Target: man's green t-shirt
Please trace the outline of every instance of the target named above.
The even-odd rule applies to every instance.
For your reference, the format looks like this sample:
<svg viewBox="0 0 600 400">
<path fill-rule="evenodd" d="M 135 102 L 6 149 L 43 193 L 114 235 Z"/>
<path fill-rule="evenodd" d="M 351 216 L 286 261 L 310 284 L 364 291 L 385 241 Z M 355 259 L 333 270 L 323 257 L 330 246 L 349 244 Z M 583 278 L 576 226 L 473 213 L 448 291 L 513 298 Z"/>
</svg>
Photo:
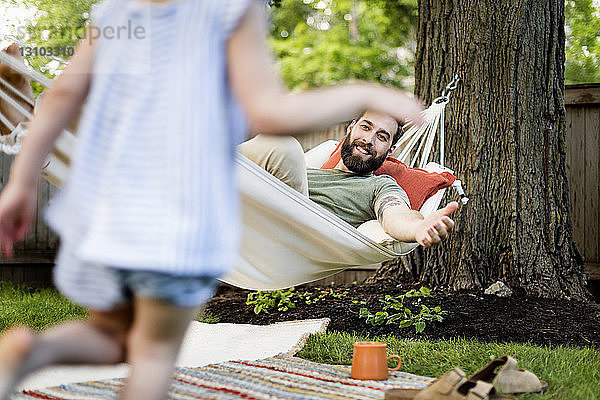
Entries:
<svg viewBox="0 0 600 400">
<path fill-rule="evenodd" d="M 396 182 L 393 178 L 387 175 L 360 175 L 335 169 L 321 169 L 307 168 L 307 173 L 309 192 L 309 198 L 355 227 L 369 220 L 376 219 L 374 208 L 376 202 L 385 195 L 395 194 L 401 197 L 409 207 L 410 202 L 406 193 Z"/>
</svg>

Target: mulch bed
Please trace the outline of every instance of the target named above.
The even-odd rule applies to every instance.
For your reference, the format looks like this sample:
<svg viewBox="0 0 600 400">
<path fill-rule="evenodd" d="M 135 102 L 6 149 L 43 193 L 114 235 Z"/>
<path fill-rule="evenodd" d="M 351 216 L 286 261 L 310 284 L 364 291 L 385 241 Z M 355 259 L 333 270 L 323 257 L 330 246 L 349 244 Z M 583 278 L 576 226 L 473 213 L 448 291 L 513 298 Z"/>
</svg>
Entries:
<svg viewBox="0 0 600 400">
<path fill-rule="evenodd" d="M 446 292 L 442 291 L 432 291 L 432 297 L 424 298 L 421 303 L 431 307 L 439 306 L 448 312 L 443 321 L 428 323 L 423 333 L 417 334 L 413 326 L 401 329 L 392 325 L 372 326 L 365 323 L 365 319 L 358 318 L 360 307 L 366 307 L 372 312 L 381 310 L 381 300 L 386 294 L 397 296 L 420 286 L 405 284 L 379 284 L 339 285 L 319 287 L 300 287 L 295 290 L 315 292 L 319 290 L 341 294 L 347 290 L 348 294 L 339 298 L 328 295 L 323 300 L 309 305 L 299 302 L 297 307 L 284 312 L 273 311 L 268 314 L 254 314 L 252 306 L 245 304 L 249 291 L 222 284 L 215 296 L 207 305 L 207 311 L 220 317 L 219 322 L 255 324 L 260 325 L 283 321 L 326 317 L 332 319 L 327 331 L 354 332 L 374 336 L 390 334 L 401 337 L 416 339 L 446 339 L 455 337 L 474 338 L 488 342 L 514 342 L 541 345 L 600 346 L 600 305 L 592 302 L 586 302 L 528 297 L 524 295 L 514 295 L 508 298 L 502 298 L 477 291 Z"/>
</svg>

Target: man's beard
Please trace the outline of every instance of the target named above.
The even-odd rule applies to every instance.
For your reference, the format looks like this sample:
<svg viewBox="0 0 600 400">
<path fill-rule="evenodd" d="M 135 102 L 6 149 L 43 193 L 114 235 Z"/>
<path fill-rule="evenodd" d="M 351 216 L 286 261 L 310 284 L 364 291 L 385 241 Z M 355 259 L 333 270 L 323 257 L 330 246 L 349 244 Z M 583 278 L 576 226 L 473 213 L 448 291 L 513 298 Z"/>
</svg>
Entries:
<svg viewBox="0 0 600 400">
<path fill-rule="evenodd" d="M 371 173 L 379 168 L 383 163 L 387 157 L 387 153 L 377 157 L 374 156 L 364 161 L 359 155 L 354 155 L 353 152 L 354 147 L 358 145 L 358 140 L 355 140 L 351 145 L 349 135 L 348 135 L 342 144 L 341 149 L 341 157 L 344 164 L 350 171 L 361 174 Z M 367 148 L 360 146 L 361 147 L 372 155 L 376 153 L 369 147 Z"/>
</svg>

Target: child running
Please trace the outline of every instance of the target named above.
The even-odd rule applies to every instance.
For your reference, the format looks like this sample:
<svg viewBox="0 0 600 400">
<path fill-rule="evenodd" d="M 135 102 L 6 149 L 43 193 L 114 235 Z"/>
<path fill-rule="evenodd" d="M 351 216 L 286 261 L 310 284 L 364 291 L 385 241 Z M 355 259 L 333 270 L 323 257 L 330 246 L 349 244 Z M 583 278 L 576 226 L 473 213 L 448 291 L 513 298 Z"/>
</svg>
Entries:
<svg viewBox="0 0 600 400">
<path fill-rule="evenodd" d="M 69 180 L 47 211 L 47 221 L 62 239 L 54 274 L 55 284 L 66 297 L 90 309 L 88 321 L 64 323 L 37 335 L 25 328 L 11 328 L 0 340 L 0 399 L 7 398 L 20 380 L 37 369 L 54 364 L 113 364 L 127 361 L 133 368 L 120 398 L 142 400 L 165 399 L 182 339 L 200 306 L 212 296 L 219 277 L 229 271 L 236 259 L 239 233 L 238 200 L 233 177 L 233 158 L 236 146 L 248 131 L 272 134 L 308 131 L 346 121 L 366 108 L 420 123 L 421 105 L 401 91 L 377 85 L 356 83 L 293 94 L 286 92 L 273 69 L 271 57 L 266 45 L 265 0 L 104 0 L 93 9 L 90 28 L 66 68 L 43 97 L 0 199 L 0 249 L 10 258 L 14 243 L 23 240 L 35 213 L 38 185 L 43 164 L 57 137 L 86 103 L 78 130 L 78 146 L 72 160 Z"/>
</svg>

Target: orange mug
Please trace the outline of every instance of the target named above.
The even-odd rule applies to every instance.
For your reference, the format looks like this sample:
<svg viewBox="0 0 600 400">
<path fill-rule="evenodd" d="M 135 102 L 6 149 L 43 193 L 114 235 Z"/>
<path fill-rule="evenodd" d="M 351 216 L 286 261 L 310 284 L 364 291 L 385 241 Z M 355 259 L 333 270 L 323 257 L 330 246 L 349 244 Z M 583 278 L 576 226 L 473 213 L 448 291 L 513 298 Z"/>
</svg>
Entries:
<svg viewBox="0 0 600 400">
<path fill-rule="evenodd" d="M 388 378 L 388 360 L 395 358 L 398 360 L 398 365 L 394 368 L 389 369 L 396 372 L 401 366 L 401 358 L 397 355 L 392 355 L 386 358 L 386 343 L 380 342 L 355 342 L 353 345 L 353 358 L 351 370 L 351 377 L 355 379 L 364 380 L 384 380 Z"/>
</svg>

